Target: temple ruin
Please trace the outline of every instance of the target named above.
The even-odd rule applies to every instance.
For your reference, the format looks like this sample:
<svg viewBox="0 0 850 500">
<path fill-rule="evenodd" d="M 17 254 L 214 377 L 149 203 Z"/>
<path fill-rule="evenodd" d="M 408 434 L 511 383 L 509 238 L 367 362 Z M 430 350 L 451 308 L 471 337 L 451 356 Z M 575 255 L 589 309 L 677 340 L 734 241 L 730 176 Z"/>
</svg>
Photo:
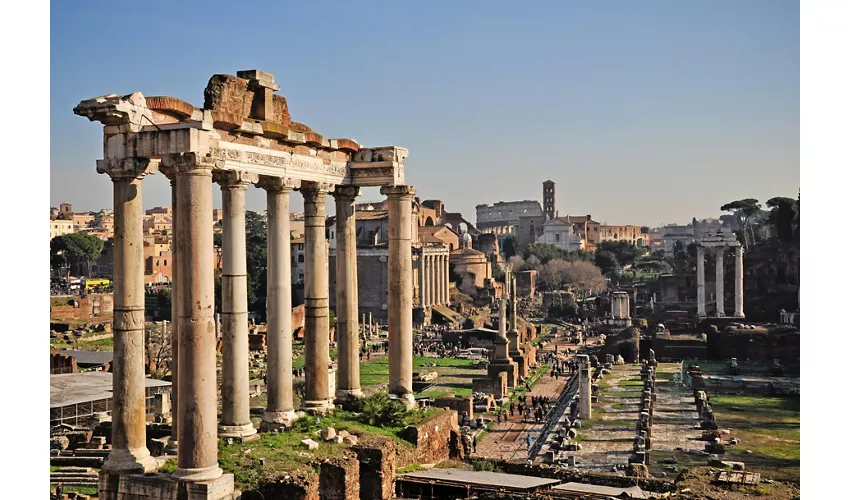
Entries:
<svg viewBox="0 0 850 500">
<path fill-rule="evenodd" d="M 114 192 L 114 340 L 115 344 L 112 448 L 99 479 L 100 499 L 136 498 L 140 491 L 162 493 L 151 498 L 171 498 L 177 484 L 183 498 L 233 499 L 233 474 L 223 474 L 218 465 L 217 437 L 249 438 L 257 432 L 249 419 L 247 291 L 245 232 L 245 194 L 251 184 L 266 191 L 268 215 L 268 400 L 261 431 L 287 425 L 297 417 L 293 403 L 289 224 L 291 192 L 298 191 L 304 199 L 306 392 L 302 410 L 321 414 L 333 408 L 336 399 L 360 396 L 355 217 L 354 203 L 361 187 L 378 186 L 388 198 L 389 234 L 388 270 L 389 394 L 413 406 L 412 346 L 413 274 L 411 255 L 411 206 L 416 190 L 404 182 L 404 163 L 409 151 L 399 146 L 364 148 L 352 139 L 328 139 L 290 118 L 287 102 L 272 74 L 252 70 L 211 77 L 205 91 L 202 109 L 174 97 L 112 94 L 82 101 L 73 113 L 104 124 L 104 157 L 97 161 L 97 171 L 111 176 Z M 177 449 L 178 467 L 171 477 L 143 476 L 155 468 L 145 442 L 144 297 L 142 194 L 144 177 L 161 172 L 171 180 L 174 227 L 173 317 L 174 407 L 172 449 Z M 332 194 L 337 206 L 337 337 L 339 341 L 339 387 L 330 394 L 328 251 L 325 236 L 325 197 Z M 212 183 L 219 184 L 223 197 L 222 348 L 222 416 L 217 415 Z M 433 274 L 445 280 L 447 271 Z"/>
</svg>

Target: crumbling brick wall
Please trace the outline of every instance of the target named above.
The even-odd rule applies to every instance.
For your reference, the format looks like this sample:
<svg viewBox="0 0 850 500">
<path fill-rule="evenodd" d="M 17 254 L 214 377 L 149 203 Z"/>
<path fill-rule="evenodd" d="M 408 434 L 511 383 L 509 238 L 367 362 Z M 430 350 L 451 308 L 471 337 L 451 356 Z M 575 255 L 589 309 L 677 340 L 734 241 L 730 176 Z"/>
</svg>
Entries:
<svg viewBox="0 0 850 500">
<path fill-rule="evenodd" d="M 355 455 L 346 455 L 341 458 L 335 458 L 323 461 L 320 465 L 319 494 L 320 500 L 355 500 L 360 498 L 360 477 L 359 470 L 360 464 Z"/>
<path fill-rule="evenodd" d="M 436 463 L 449 458 L 449 447 L 452 429 L 458 429 L 457 412 L 452 410 L 446 410 L 414 426 L 408 426 L 403 432 L 403 438 L 416 445 L 415 459 L 417 463 Z"/>
<path fill-rule="evenodd" d="M 72 373 L 77 373 L 77 368 L 76 357 L 62 354 L 55 348 L 50 348 L 50 356 L 51 374 Z"/>
<path fill-rule="evenodd" d="M 319 500 L 319 475 L 310 470 L 301 470 L 281 478 L 275 482 L 267 482 L 260 485 L 256 491 L 260 493 L 262 497 L 268 499 L 276 498 L 291 500 Z"/>
<path fill-rule="evenodd" d="M 398 444 L 392 439 L 388 437 L 384 438 L 374 438 L 352 447 L 356 454 L 359 462 L 360 500 L 391 499 L 394 489 L 394 474 L 396 467 L 404 466 L 397 461 Z"/>
</svg>

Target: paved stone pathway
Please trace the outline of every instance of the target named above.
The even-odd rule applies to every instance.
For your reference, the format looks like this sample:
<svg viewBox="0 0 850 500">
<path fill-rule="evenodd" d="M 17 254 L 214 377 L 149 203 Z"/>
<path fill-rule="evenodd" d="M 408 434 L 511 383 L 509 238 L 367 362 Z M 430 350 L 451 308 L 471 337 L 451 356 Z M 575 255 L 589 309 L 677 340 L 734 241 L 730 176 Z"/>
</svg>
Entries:
<svg viewBox="0 0 850 500">
<path fill-rule="evenodd" d="M 527 458 L 527 437 L 530 433 L 535 441 L 544 427 L 545 421 L 537 424 L 530 421 L 525 423 L 517 411 L 513 417 L 508 416 L 508 422 L 494 423 L 490 430 L 485 434 L 477 445 L 477 453 L 472 456 L 525 462 Z M 560 376 L 557 380 L 545 373 L 532 389 L 529 395 L 548 397 L 553 404 L 557 398 L 567 385 L 568 379 Z M 576 346 L 561 339 L 557 339 L 546 346 L 543 350 L 547 352 L 554 352 L 555 345 L 559 346 L 558 351 L 562 353 L 568 348 L 575 350 Z M 492 414 L 487 416 L 492 418 Z"/>
</svg>

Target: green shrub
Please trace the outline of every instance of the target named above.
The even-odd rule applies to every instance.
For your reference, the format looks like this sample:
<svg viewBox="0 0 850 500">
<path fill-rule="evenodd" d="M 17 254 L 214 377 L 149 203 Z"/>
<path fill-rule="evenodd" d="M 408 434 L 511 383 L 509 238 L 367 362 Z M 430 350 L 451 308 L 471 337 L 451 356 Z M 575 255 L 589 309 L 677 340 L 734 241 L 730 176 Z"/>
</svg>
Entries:
<svg viewBox="0 0 850 500">
<path fill-rule="evenodd" d="M 159 472 L 170 474 L 176 470 L 177 466 L 177 458 L 171 458 L 164 463 L 159 469 Z"/>
<path fill-rule="evenodd" d="M 384 392 L 377 392 L 371 396 L 359 399 L 352 408 L 352 411 L 360 413 L 358 420 L 368 425 L 377 426 L 397 427 L 405 424 L 405 419 L 408 411 L 406 407 L 401 401 L 392 399 Z"/>
<path fill-rule="evenodd" d="M 485 460 L 480 460 L 473 463 L 473 469 L 476 471 L 484 471 L 491 472 L 495 471 L 495 464 L 492 460 L 484 459 Z"/>
</svg>

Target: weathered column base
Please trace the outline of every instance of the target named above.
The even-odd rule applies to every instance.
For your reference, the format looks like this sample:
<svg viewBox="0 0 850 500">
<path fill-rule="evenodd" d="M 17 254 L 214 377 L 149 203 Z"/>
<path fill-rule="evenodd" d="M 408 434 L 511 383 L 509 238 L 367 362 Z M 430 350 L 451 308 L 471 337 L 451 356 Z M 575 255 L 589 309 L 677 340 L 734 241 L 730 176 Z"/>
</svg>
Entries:
<svg viewBox="0 0 850 500">
<path fill-rule="evenodd" d="M 274 429 L 289 428 L 300 416 L 293 410 L 288 411 L 274 411 L 276 412 L 265 411 L 260 426 L 260 432 L 269 432 Z"/>
<path fill-rule="evenodd" d="M 403 394 L 399 394 L 389 393 L 388 396 L 391 399 L 395 399 L 399 400 L 404 403 L 407 409 L 412 409 L 416 407 L 416 404 L 414 396 L 412 393 Z"/>
<path fill-rule="evenodd" d="M 113 473 L 132 473 L 137 472 L 142 473 L 153 472 L 156 468 L 156 460 L 150 455 L 150 451 L 145 447 L 134 449 L 113 449 L 109 454 L 103 466 L 103 470 Z"/>
<path fill-rule="evenodd" d="M 216 465 L 203 468 L 178 468 L 173 472 L 172 476 L 182 482 L 197 482 L 212 481 L 222 477 L 223 472 L 221 468 Z"/>
<path fill-rule="evenodd" d="M 309 414 L 326 414 L 332 411 L 335 407 L 331 401 L 327 400 L 319 400 L 313 401 L 304 400 L 302 403 L 302 409 Z"/>
<path fill-rule="evenodd" d="M 335 396 L 338 401 L 349 401 L 354 399 L 363 398 L 364 394 L 360 388 L 355 389 L 337 389 Z"/>
<path fill-rule="evenodd" d="M 256 428 L 254 428 L 253 424 L 249 422 L 249 423 L 241 425 L 227 425 L 219 424 L 218 429 L 218 438 L 229 438 L 240 439 L 243 441 L 251 440 L 259 438 Z"/>
<path fill-rule="evenodd" d="M 733 317 L 738 318 L 745 318 L 745 316 L 742 312 L 740 313 L 737 312 L 733 314 Z"/>
<path fill-rule="evenodd" d="M 235 490 L 233 474 L 224 474 L 217 478 L 209 481 L 195 482 L 184 482 L 166 474 L 152 474 L 148 475 L 134 474 L 115 475 L 107 472 L 101 472 L 98 479 L 98 498 L 109 500 L 135 500 L 141 498 L 157 500 L 235 500 L 241 496 L 241 492 Z"/>
</svg>

